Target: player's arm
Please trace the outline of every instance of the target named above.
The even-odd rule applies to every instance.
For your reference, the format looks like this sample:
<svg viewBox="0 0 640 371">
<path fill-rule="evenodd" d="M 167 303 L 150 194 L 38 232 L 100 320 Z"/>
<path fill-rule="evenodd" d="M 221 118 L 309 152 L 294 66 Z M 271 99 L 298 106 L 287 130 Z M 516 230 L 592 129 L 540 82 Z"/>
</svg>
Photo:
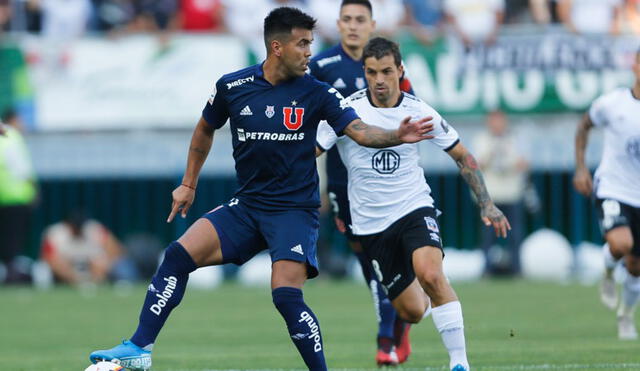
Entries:
<svg viewBox="0 0 640 371">
<path fill-rule="evenodd" d="M 433 130 L 432 117 L 430 116 L 412 122 L 410 116 L 402 120 L 398 129 L 394 130 L 386 130 L 376 126 L 367 124 L 359 119 L 354 120 L 345 127 L 344 133 L 360 145 L 375 148 L 384 148 L 399 145 L 405 143 L 415 143 L 427 139 L 432 139 L 434 136 L 426 134 Z"/>
<path fill-rule="evenodd" d="M 588 113 L 586 113 L 577 128 L 575 138 L 575 171 L 573 179 L 573 183 L 576 190 L 580 193 L 586 196 L 590 195 L 592 191 L 592 180 L 590 172 L 586 165 L 585 156 L 586 147 L 588 142 L 588 138 L 590 130 L 594 126 Z"/>
<path fill-rule="evenodd" d="M 507 231 L 511 229 L 509 222 L 502 212 L 494 204 L 486 188 L 482 174 L 474 157 L 459 141 L 455 146 L 446 152 L 453 158 L 460 170 L 460 174 L 469 186 L 474 195 L 481 210 L 481 217 L 486 226 L 493 226 L 497 236 L 506 237 Z"/>
<path fill-rule="evenodd" d="M 173 200 L 171 212 L 166 222 L 171 222 L 174 218 L 176 214 L 180 211 L 183 218 L 185 217 L 195 198 L 195 191 L 201 169 L 207 157 L 212 145 L 214 133 L 214 128 L 210 125 L 201 117 L 193 133 L 188 154 L 187 166 L 181 184 L 172 193 Z"/>
</svg>

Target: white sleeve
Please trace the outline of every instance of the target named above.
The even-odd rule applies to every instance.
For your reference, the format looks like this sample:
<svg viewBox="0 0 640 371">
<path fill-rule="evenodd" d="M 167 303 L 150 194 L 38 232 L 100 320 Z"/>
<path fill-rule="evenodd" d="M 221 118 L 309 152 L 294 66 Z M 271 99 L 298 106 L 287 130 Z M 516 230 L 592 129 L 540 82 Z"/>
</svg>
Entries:
<svg viewBox="0 0 640 371">
<path fill-rule="evenodd" d="M 594 101 L 589 109 L 588 113 L 592 123 L 598 127 L 602 127 L 608 125 L 608 115 L 607 108 L 609 99 L 607 99 L 609 95 L 601 96 Z"/>
<path fill-rule="evenodd" d="M 435 137 L 429 141 L 446 151 L 449 150 L 459 142 L 459 135 L 455 129 L 435 110 L 427 105 L 426 104 L 424 115 L 433 117 L 432 123 L 434 124 L 434 129 L 429 134 Z"/>
<path fill-rule="evenodd" d="M 337 141 L 339 139 L 333 128 L 327 123 L 328 122 L 324 120 L 320 121 L 317 132 L 316 141 L 316 145 L 320 148 L 325 151 L 329 150 Z"/>
</svg>

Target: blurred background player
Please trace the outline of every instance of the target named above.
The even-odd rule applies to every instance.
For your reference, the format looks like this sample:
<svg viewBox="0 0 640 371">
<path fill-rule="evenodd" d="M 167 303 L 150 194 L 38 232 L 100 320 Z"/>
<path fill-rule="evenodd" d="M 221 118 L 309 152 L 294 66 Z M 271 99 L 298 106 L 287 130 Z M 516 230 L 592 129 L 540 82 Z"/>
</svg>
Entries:
<svg viewBox="0 0 640 371">
<path fill-rule="evenodd" d="M 33 169 L 29 152 L 22 132 L 23 128 L 20 118 L 14 109 L 8 109 L 2 116 L 0 121 L 4 123 L 3 128 L 4 135 L 0 135 L 0 263 L 6 265 L 7 273 L 5 280 L 8 283 L 19 283 L 29 279 L 28 267 L 24 267 L 16 258 L 25 252 L 32 216 L 37 200 L 38 194 L 35 174 Z"/>
<path fill-rule="evenodd" d="M 522 146 L 517 140 L 513 132 L 509 130 L 508 118 L 504 112 L 497 110 L 489 113 L 486 119 L 486 129 L 474 138 L 473 147 L 479 166 L 482 171 L 485 182 L 497 207 L 502 211 L 508 219 L 512 228 L 507 239 L 507 251 L 496 245 L 497 239 L 490 229 L 483 229 L 481 244 L 487 262 L 486 273 L 490 275 L 499 274 L 509 275 L 520 274 L 520 256 L 519 251 L 524 231 L 524 199 L 527 183 L 529 165 L 523 153 Z"/>
<path fill-rule="evenodd" d="M 325 119 L 337 133 L 344 133 L 363 145 L 383 147 L 429 139 L 427 132 L 432 129 L 426 118 L 411 122 L 406 118 L 395 131 L 385 130 L 363 123 L 337 90 L 305 74 L 310 60 L 315 20 L 297 8 L 282 7 L 272 10 L 264 21 L 264 41 L 268 56 L 264 62 L 225 75 L 218 80 L 193 133 L 186 168 L 181 185 L 174 190 L 172 208 L 167 222 L 171 222 L 178 213 L 185 217 L 194 200 L 200 172 L 212 146 L 214 132 L 229 121 L 233 138 L 233 151 L 239 188 L 234 198 L 212 210 L 196 221 L 182 236 L 167 247 L 164 258 L 149 286 L 140 314 L 138 327 L 132 338 L 111 349 L 92 352 L 90 358 L 93 363 L 103 360 L 120 360 L 130 369 L 148 370 L 151 366 L 151 352 L 157 337 L 173 309 L 180 304 L 185 292 L 189 274 L 199 267 L 229 263 L 241 265 L 263 250 L 268 250 L 271 257 L 271 286 L 273 303 L 284 319 L 291 339 L 309 370 L 327 370 L 318 318 L 304 301 L 302 288 L 307 279 L 316 277 L 318 273 L 316 248 L 319 225 L 318 210 L 320 204 L 314 148 L 318 123 Z"/>
<path fill-rule="evenodd" d="M 616 264 L 623 259 L 628 274 L 624 280 L 621 300 L 618 307 L 618 338 L 625 340 L 636 340 L 638 336 L 634 320 L 634 314 L 640 295 L 640 126 L 638 120 L 640 116 L 640 51 L 637 51 L 632 68 L 635 76 L 635 82 L 632 88 L 619 88 L 596 99 L 576 130 L 576 167 L 573 181 L 577 191 L 586 196 L 594 194 L 602 232 L 606 241 L 603 250 L 606 271 L 601 286 L 601 300 L 609 308 L 613 310 L 618 304 L 617 290 L 613 274 Z M 589 132 L 594 126 L 604 129 L 604 147 L 600 163 L 595 174 L 594 183 L 585 162 L 585 153 Z"/>
<path fill-rule="evenodd" d="M 394 309 L 376 277 L 370 264 L 364 255 L 361 246 L 352 232 L 347 191 L 347 171 L 336 148 L 330 148 L 327 153 L 326 165 L 327 175 L 327 190 L 333 209 L 336 228 L 346 236 L 349 245 L 359 262 L 365 279 L 372 293 L 378 324 L 376 363 L 380 365 L 398 364 L 406 361 L 411 351 L 409 339 L 409 325 L 397 317 Z M 376 22 L 373 18 L 371 3 L 367 0 L 343 0 L 340 7 L 337 25 L 340 35 L 340 43 L 320 53 L 313 58 L 309 66 L 310 72 L 314 77 L 331 85 L 346 97 L 367 86 L 362 61 L 363 50 L 376 26 Z M 409 80 L 403 79 L 401 85 L 403 90 L 412 92 Z"/>
<path fill-rule="evenodd" d="M 65 219 L 46 228 L 43 234 L 41 252 L 42 258 L 49 266 L 53 275 L 58 282 L 80 287 L 101 284 L 109 280 L 116 282 L 133 281 L 138 278 L 137 267 L 126 255 L 124 247 L 108 228 L 96 220 L 89 219 L 81 209 L 73 209 Z"/>
<path fill-rule="evenodd" d="M 453 371 L 468 371 L 462 309 L 456 294 L 444 274 L 442 265 L 444 256 L 437 220 L 438 214 L 422 169 L 419 165 L 420 158 L 417 144 L 404 144 L 381 150 L 363 147 L 345 137 L 338 138 L 327 126 L 321 126 L 318 135 L 318 146 L 322 149 L 329 149 L 336 143 L 348 169 L 350 207 L 353 231 L 361 243 L 362 247 L 385 291 L 401 317 L 408 322 L 418 323 L 425 317 L 431 297 L 433 321 L 450 356 L 449 368 Z M 398 89 L 403 70 L 399 48 L 395 43 L 383 38 L 374 38 L 365 47 L 363 53 L 365 74 L 369 87 L 350 96 L 350 103 L 364 119 L 380 121 L 386 129 L 396 129 L 398 119 L 410 115 L 431 117 L 435 124 L 433 143 L 448 153 L 456 162 L 464 179 L 476 197 L 484 224 L 494 226 L 495 234 L 506 238 L 509 223 L 502 213 L 493 203 L 482 180 L 482 175 L 473 157 L 461 143 L 457 132 L 432 108 L 419 99 Z"/>
</svg>

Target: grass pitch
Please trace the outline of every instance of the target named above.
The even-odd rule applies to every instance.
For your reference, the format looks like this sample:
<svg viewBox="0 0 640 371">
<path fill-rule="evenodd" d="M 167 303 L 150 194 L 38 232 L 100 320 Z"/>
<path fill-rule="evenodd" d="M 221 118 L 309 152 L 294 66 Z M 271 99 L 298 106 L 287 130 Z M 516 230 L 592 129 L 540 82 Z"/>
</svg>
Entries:
<svg viewBox="0 0 640 371">
<path fill-rule="evenodd" d="M 599 304 L 596 287 L 510 281 L 482 281 L 454 285 L 463 303 L 469 359 L 474 370 L 640 370 L 640 342 L 622 342 L 617 340 L 615 315 Z M 89 295 L 64 287 L 42 292 L 29 289 L 0 288 L 0 371 L 61 371 L 82 370 L 89 365 L 88 354 L 95 349 L 111 347 L 134 331 L 146 286 L 136 286 L 126 291 L 105 287 Z M 304 369 L 304 365 L 289 339 L 282 319 L 272 305 L 269 288 L 250 288 L 227 284 L 213 291 L 188 290 L 182 305 L 173 312 L 154 349 L 154 371 L 192 371 L 242 369 Z M 370 297 L 363 283 L 319 281 L 307 284 L 304 297 L 319 318 L 323 332 L 325 353 L 331 369 L 376 369 L 374 361 L 376 325 Z M 445 370 L 449 359 L 430 318 L 412 329 L 413 353 L 402 369 Z"/>
</svg>

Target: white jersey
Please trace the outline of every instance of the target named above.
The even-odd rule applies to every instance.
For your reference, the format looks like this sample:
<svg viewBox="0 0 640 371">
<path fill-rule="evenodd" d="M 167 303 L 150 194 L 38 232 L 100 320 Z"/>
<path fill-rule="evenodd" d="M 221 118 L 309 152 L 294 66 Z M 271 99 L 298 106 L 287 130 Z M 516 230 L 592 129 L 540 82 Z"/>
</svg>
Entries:
<svg viewBox="0 0 640 371">
<path fill-rule="evenodd" d="M 424 171 L 419 165 L 418 144 L 406 144 L 380 149 L 361 146 L 347 136 L 337 137 L 334 131 L 324 122 L 318 128 L 317 143 L 322 149 L 327 150 L 337 143 L 340 155 L 348 171 L 348 191 L 353 233 L 357 235 L 366 235 L 382 232 L 400 218 L 421 207 L 433 207 L 433 200 L 430 194 L 430 189 L 424 177 Z M 430 141 L 445 150 L 452 148 L 459 140 L 458 133 L 431 107 L 419 99 L 404 92 L 399 104 L 390 108 L 379 108 L 372 105 L 367 95 L 367 88 L 355 93 L 348 98 L 352 106 L 364 122 L 390 130 L 397 129 L 400 122 L 409 115 L 414 119 L 423 118 L 429 116 L 433 116 L 434 130 L 428 134 L 436 136 Z"/>
<path fill-rule="evenodd" d="M 600 198 L 611 198 L 635 207 L 640 207 L 640 100 L 635 98 L 629 88 L 620 88 L 598 98 L 593 103 L 589 111 L 590 119 L 595 126 L 603 128 L 605 133 L 604 140 L 604 146 L 601 161 L 596 171 L 594 185 L 596 196 Z"/>
</svg>

